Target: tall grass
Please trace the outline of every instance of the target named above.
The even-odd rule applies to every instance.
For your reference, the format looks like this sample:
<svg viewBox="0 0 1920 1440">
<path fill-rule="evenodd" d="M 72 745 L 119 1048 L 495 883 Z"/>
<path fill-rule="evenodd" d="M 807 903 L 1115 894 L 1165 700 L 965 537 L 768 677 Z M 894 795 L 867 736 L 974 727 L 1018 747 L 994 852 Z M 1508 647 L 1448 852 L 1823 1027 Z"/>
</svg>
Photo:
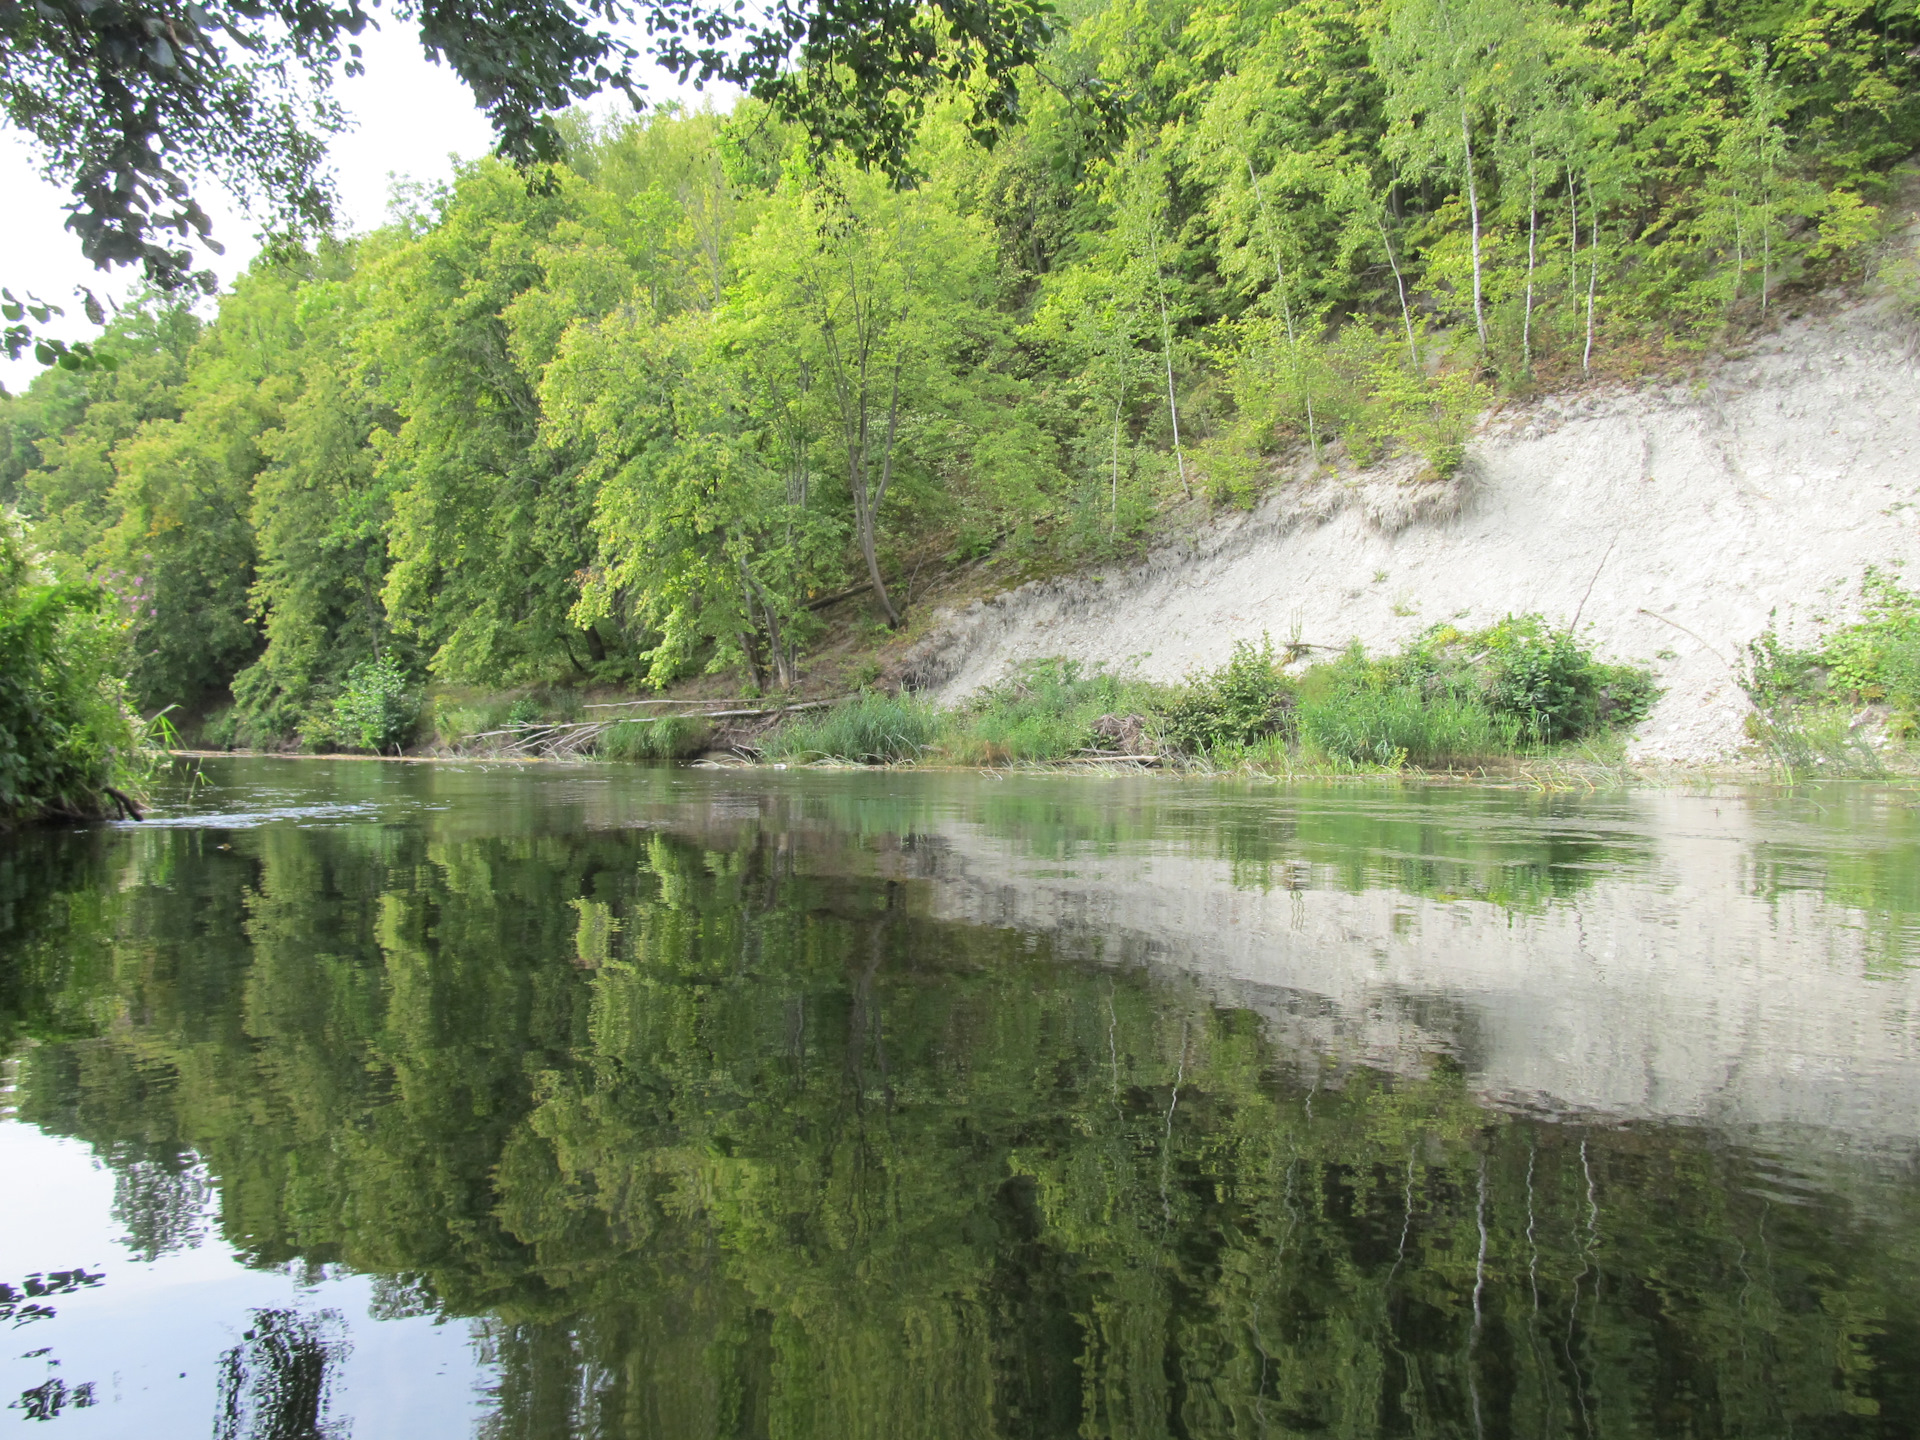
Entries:
<svg viewBox="0 0 1920 1440">
<path fill-rule="evenodd" d="M 697 716 L 669 716 L 642 722 L 629 720 L 619 722 L 599 738 L 595 749 L 601 757 L 616 760 L 675 760 L 698 754 L 711 741 L 711 723 Z"/>
<path fill-rule="evenodd" d="M 1239 643 L 1226 663 L 1169 688 L 1057 659 L 1032 663 L 944 715 L 922 699 L 869 694 L 834 710 L 790 722 L 764 742 L 771 758 L 883 762 L 934 754 L 951 763 L 974 765 L 1062 761 L 1093 752 L 1148 750 L 1202 768 L 1294 769 L 1297 762 L 1334 766 L 1450 766 L 1604 735 L 1638 722 L 1655 698 L 1650 676 L 1640 668 L 1600 664 L 1574 637 L 1531 616 L 1510 617 L 1482 632 L 1433 627 L 1396 654 L 1370 657 L 1357 644 L 1294 680 L 1277 660 L 1272 644 Z"/>
<path fill-rule="evenodd" d="M 1072 661 L 1049 660 L 1030 663 L 948 716 L 940 737 L 940 748 L 946 760 L 973 765 L 1061 760 L 1087 749 L 1101 748 L 1093 726 L 1100 717 L 1111 714 L 1152 713 L 1160 697 L 1153 688 L 1098 669 L 1084 673 Z"/>
<path fill-rule="evenodd" d="M 1436 766 L 1509 754 L 1521 747 L 1523 725 L 1517 717 L 1496 714 L 1477 700 L 1448 695 L 1427 698 L 1412 688 L 1336 687 L 1315 698 L 1303 699 L 1298 710 L 1299 735 L 1308 747 L 1327 759 L 1348 764 Z"/>
<path fill-rule="evenodd" d="M 933 743 L 942 725 L 941 712 L 930 702 L 914 696 L 868 692 L 831 710 L 795 717 L 762 741 L 762 754 L 768 758 L 791 762 L 838 760 L 856 763 L 892 763 L 917 758 Z"/>
</svg>

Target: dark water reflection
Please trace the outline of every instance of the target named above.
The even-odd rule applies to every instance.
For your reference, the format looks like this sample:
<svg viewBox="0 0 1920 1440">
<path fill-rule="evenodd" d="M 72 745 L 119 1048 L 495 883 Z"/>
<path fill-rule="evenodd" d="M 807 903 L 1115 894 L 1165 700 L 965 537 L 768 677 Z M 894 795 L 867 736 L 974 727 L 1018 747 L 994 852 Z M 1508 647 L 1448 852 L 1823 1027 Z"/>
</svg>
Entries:
<svg viewBox="0 0 1920 1440">
<path fill-rule="evenodd" d="M 14 1052 L 18 1121 L 84 1141 L 113 1168 L 131 1252 L 165 1255 L 209 1227 L 253 1266 L 333 1267 L 376 1277 L 373 1315 L 265 1315 L 223 1357 L 222 1406 L 194 1434 L 328 1435 L 327 1365 L 408 1313 L 469 1318 L 491 1390 L 481 1428 L 504 1436 L 1884 1436 L 1920 1434 L 1920 809 L 1897 790 L 1560 797 L 1455 788 L 1237 790 L 1149 781 L 511 769 L 227 761 L 145 827 L 0 841 L 0 1047 Z"/>
</svg>

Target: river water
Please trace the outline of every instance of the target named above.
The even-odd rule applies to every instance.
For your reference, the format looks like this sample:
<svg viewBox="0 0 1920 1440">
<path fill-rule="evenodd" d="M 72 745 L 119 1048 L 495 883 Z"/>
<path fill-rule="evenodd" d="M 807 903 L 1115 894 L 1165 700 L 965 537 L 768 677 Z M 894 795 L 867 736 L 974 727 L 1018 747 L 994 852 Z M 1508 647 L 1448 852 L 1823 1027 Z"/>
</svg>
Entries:
<svg viewBox="0 0 1920 1440">
<path fill-rule="evenodd" d="M 406 1437 L 1910 1436 L 1920 1427 L 1920 796 L 1892 786 L 1555 794 L 1424 784 L 1282 787 L 1122 778 L 470 766 L 226 759 L 175 774 L 145 824 L 0 836 L 0 1385 L 16 1416 L 77 1436 Z"/>
</svg>

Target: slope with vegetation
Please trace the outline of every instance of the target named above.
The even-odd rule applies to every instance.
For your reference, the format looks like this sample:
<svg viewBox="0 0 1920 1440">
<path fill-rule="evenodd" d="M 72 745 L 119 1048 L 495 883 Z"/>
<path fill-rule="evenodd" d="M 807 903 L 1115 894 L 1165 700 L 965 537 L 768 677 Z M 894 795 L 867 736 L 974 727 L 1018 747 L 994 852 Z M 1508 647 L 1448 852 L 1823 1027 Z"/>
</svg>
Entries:
<svg viewBox="0 0 1920 1440">
<path fill-rule="evenodd" d="M 137 805 L 126 791 L 138 769 L 146 728 L 129 707 L 118 669 L 121 617 L 113 595 L 103 586 L 82 581 L 55 582 L 40 569 L 11 522 L 0 527 L 0 830 L 23 818 L 87 818 L 114 812 L 138 819 Z"/>
<path fill-rule="evenodd" d="M 1033 662 L 949 710 L 914 696 L 869 693 L 823 714 L 792 718 L 759 742 L 758 751 L 775 759 L 877 762 L 924 760 L 971 765 L 1063 761 L 1177 761 L 1212 768 L 1254 766 L 1268 769 L 1446 767 L 1600 738 L 1643 719 L 1655 693 L 1645 670 L 1598 663 L 1570 632 L 1551 630 L 1539 617 L 1525 615 L 1474 634 L 1436 625 L 1396 655 L 1369 657 L 1357 644 L 1333 659 L 1289 675 L 1271 644 L 1238 643 L 1227 663 L 1172 686 L 1156 685 L 1059 660 Z"/>
<path fill-rule="evenodd" d="M 157 297 L 109 331 L 116 371 L 52 371 L 0 407 L 0 488 L 67 576 L 141 576 L 127 637 L 131 689 L 141 707 L 187 706 L 219 742 L 391 744 L 383 707 L 429 680 L 449 685 L 650 685 L 730 670 L 759 690 L 798 685 L 827 623 L 820 602 L 859 586 L 877 632 L 898 626 L 931 575 L 988 555 L 1055 571 L 1129 552 L 1169 514 L 1252 502 L 1294 456 L 1311 467 L 1398 455 L 1433 479 L 1454 471 L 1475 418 L 1498 396 L 1655 371 L 1760 324 L 1873 261 L 1892 167 L 1920 143 L 1915 17 L 1890 8 L 1737 4 L 1715 12 L 1508 0 L 1327 0 L 1223 7 L 1209 0 L 1127 0 L 1077 11 L 987 148 L 968 94 L 936 96 L 891 178 L 830 154 L 755 100 L 726 117 L 665 111 L 644 123 L 563 122 L 564 159 L 539 186 L 491 159 L 411 201 L 378 233 L 264 259 L 202 320 Z"/>
</svg>

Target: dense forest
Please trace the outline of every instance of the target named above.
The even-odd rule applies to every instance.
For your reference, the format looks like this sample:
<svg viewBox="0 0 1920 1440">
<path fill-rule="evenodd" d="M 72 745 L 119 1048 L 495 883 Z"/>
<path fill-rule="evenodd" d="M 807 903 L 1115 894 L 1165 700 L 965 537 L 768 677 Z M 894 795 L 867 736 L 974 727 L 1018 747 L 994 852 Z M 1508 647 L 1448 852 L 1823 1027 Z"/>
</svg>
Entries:
<svg viewBox="0 0 1920 1440">
<path fill-rule="evenodd" d="M 875 626 L 902 625 L 916 572 L 1000 550 L 1057 565 L 1115 554 L 1175 506 L 1246 503 L 1291 461 L 1352 464 L 1397 451 L 1444 475 L 1494 396 L 1644 373 L 1781 314 L 1876 263 L 1880 199 L 1920 139 L 1920 17 L 1897 3 L 1555 4 L 1521 0 L 1118 0 L 1074 9 L 993 146 L 976 144 L 968 95 L 953 94 L 922 117 L 906 176 L 887 177 L 821 151 L 759 103 L 617 123 L 567 117 L 565 162 L 532 175 L 491 159 L 464 166 L 450 187 L 403 189 L 385 229 L 266 255 L 205 316 L 159 296 L 122 312 L 103 339 L 113 370 L 50 370 L 0 407 L 0 489 L 50 581 L 100 586 L 123 632 L 132 703 L 217 715 L 214 739 L 283 743 L 315 725 L 354 672 L 475 684 L 646 683 L 735 668 L 757 688 L 791 688 L 823 623 L 811 600 L 869 584 Z"/>
</svg>

